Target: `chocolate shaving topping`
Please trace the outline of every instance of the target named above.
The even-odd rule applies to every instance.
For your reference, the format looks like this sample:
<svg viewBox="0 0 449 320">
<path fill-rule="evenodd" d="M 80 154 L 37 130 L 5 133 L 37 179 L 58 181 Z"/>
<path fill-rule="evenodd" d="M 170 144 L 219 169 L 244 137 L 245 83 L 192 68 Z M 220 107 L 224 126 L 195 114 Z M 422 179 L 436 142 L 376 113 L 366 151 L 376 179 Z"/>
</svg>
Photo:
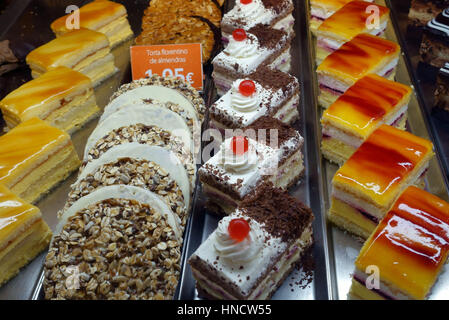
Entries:
<svg viewBox="0 0 449 320">
<path fill-rule="evenodd" d="M 286 32 L 272 28 L 267 25 L 261 24 L 257 24 L 257 25 L 248 30 L 248 32 L 256 36 L 259 42 L 260 47 L 264 47 L 270 49 L 275 49 L 279 44 L 282 38 L 286 36 Z"/>
<path fill-rule="evenodd" d="M 271 130 L 277 130 L 277 137 L 273 137 L 278 141 L 279 146 L 283 144 L 286 141 L 294 137 L 297 137 L 298 135 L 297 131 L 287 124 L 286 124 L 275 118 L 267 116 L 263 116 L 257 120 L 251 125 L 246 128 L 244 132 L 248 132 L 248 135 L 255 131 L 257 140 L 260 141 L 264 139 L 259 139 L 259 129 L 266 134 L 266 144 L 271 146 Z M 249 132 L 247 131 L 252 130 Z"/>
<path fill-rule="evenodd" d="M 282 0 L 262 0 L 263 5 L 264 3 L 265 8 L 274 10 L 276 14 L 278 14 L 282 12 L 285 8 L 289 6 L 288 1 Z"/>
<path fill-rule="evenodd" d="M 272 183 L 265 183 L 255 190 L 242 201 L 240 208 L 246 215 L 263 224 L 267 232 L 276 237 L 280 237 L 283 241 L 288 242 L 298 239 L 306 228 L 310 225 L 314 218 L 313 212 L 300 201 L 290 196 L 287 191 L 273 187 Z"/>
<path fill-rule="evenodd" d="M 268 67 L 268 66 L 263 65 L 258 67 L 256 71 L 247 77 L 261 84 L 264 88 L 269 89 L 273 89 L 276 91 L 282 89 L 283 93 L 286 94 L 290 91 L 289 89 L 289 85 L 296 87 L 300 87 L 295 77 L 287 73 L 277 70 Z"/>
</svg>

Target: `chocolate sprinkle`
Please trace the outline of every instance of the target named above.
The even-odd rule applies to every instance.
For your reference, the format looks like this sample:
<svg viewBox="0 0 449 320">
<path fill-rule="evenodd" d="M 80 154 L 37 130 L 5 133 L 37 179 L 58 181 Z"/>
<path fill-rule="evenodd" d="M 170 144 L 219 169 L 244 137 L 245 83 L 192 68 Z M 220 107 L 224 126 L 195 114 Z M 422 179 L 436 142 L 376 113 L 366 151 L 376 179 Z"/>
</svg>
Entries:
<svg viewBox="0 0 449 320">
<path fill-rule="evenodd" d="M 285 96 L 289 91 L 289 86 L 292 85 L 299 89 L 299 84 L 296 80 L 294 76 L 284 72 L 267 67 L 269 66 L 262 65 L 254 72 L 247 77 L 257 82 L 267 89 L 272 89 L 275 91 L 281 89 Z"/>
<path fill-rule="evenodd" d="M 274 29 L 266 25 L 261 24 L 257 24 L 257 25 L 248 30 L 248 32 L 256 36 L 259 42 L 260 46 L 270 49 L 275 49 L 279 44 L 282 38 L 286 36 L 285 32 L 280 30 Z"/>
<path fill-rule="evenodd" d="M 257 120 L 251 125 L 246 128 L 245 131 L 250 130 L 254 130 L 256 133 L 256 137 L 259 142 L 260 140 L 258 134 L 258 130 L 265 130 L 266 134 L 266 144 L 271 146 L 271 130 L 277 130 L 278 145 L 282 145 L 286 141 L 290 139 L 298 136 L 297 131 L 289 125 L 284 123 L 276 118 L 264 116 Z"/>
<path fill-rule="evenodd" d="M 278 188 L 274 188 L 270 182 L 262 185 L 255 191 L 246 197 L 242 202 L 240 208 L 246 216 L 250 217 L 262 224 L 268 233 L 276 237 L 280 237 L 283 241 L 288 242 L 298 239 L 304 231 L 305 228 L 309 227 L 314 218 L 313 212 L 300 201 L 290 196 L 287 191 Z"/>
</svg>

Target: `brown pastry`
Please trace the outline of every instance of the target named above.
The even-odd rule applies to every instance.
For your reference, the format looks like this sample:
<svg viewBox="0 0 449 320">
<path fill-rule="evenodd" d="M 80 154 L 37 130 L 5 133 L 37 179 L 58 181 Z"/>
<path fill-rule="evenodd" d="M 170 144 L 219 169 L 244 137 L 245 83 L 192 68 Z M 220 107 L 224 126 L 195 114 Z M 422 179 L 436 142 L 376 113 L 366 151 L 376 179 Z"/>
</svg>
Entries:
<svg viewBox="0 0 449 320">
<path fill-rule="evenodd" d="M 214 33 L 208 24 L 208 23 L 198 18 L 183 16 L 179 16 L 174 12 L 155 15 L 153 14 L 145 16 L 143 20 L 143 30 L 136 40 L 137 45 L 175 44 L 188 43 L 202 43 L 203 62 L 207 62 L 210 58 L 215 44 L 215 40 Z"/>
<path fill-rule="evenodd" d="M 445 7 L 449 6 L 449 0 L 412 0 L 410 9 L 409 14 L 409 19 L 412 25 L 419 26 L 424 26 L 430 21 L 434 18 L 440 13 L 442 12 Z"/>
</svg>

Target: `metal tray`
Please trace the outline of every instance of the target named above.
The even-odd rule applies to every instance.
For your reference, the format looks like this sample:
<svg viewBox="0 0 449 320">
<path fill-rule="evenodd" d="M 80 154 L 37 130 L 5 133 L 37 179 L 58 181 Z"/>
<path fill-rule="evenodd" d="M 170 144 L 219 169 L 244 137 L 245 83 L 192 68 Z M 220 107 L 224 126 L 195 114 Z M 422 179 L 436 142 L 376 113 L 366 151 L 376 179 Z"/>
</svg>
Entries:
<svg viewBox="0 0 449 320">
<path fill-rule="evenodd" d="M 354 270 L 354 262 L 357 257 L 362 245 L 356 238 L 336 227 L 327 221 L 324 232 L 328 242 L 327 253 L 329 266 L 328 273 L 330 280 L 330 299 L 337 300 L 346 300 L 351 284 L 351 276 Z M 445 200 L 448 200 L 448 189 L 445 183 L 444 164 L 436 149 L 436 156 L 431 160 L 426 181 L 426 187 L 428 191 L 440 197 Z M 418 136 L 428 139 L 433 140 L 420 104 L 419 91 L 415 89 L 415 93 L 411 98 L 408 110 L 408 120 L 407 127 L 409 131 Z M 322 176 L 321 176 L 324 192 L 324 204 L 325 212 L 329 211 L 330 203 L 330 195 L 332 190 L 331 181 L 338 167 L 322 159 L 320 165 Z M 396 76 L 396 81 L 412 86 L 416 89 L 415 84 L 410 77 L 406 62 L 403 54 L 400 58 Z M 449 284 L 449 273 L 441 276 L 429 298 L 432 299 L 449 299 L 448 293 L 442 289 Z M 396 33 L 400 31 L 394 29 L 394 25 L 390 22 L 386 32 L 386 38 L 398 43 Z M 385 5 L 385 1 L 376 1 L 377 3 Z M 315 94 L 318 95 L 318 89 L 315 85 Z"/>
</svg>

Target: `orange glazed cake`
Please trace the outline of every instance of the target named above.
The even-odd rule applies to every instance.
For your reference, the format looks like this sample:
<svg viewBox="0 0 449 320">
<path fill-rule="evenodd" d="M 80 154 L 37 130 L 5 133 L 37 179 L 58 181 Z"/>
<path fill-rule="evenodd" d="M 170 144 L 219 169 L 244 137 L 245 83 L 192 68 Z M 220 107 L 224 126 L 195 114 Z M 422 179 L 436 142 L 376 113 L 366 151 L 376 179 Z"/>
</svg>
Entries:
<svg viewBox="0 0 449 320">
<path fill-rule="evenodd" d="M 382 124 L 388 124 L 404 130 L 407 118 L 407 109 L 412 89 L 408 86 L 388 80 L 375 74 L 371 74 L 358 81 L 333 103 L 323 114 L 321 121 L 323 134 L 321 148 L 324 157 L 333 162 L 342 165 L 369 136 L 375 130 Z"/>
<path fill-rule="evenodd" d="M 384 33 L 388 23 L 389 9 L 380 5 L 374 5 L 371 3 L 363 1 L 351 1 L 345 5 L 322 23 L 316 32 L 317 40 L 316 56 L 317 64 L 321 63 L 328 55 L 335 51 L 345 43 L 361 33 L 368 33 L 376 36 L 380 36 Z M 373 14 L 372 7 L 376 7 L 379 14 L 379 25 L 373 25 L 369 17 Z"/>
<path fill-rule="evenodd" d="M 100 1 L 93 1 L 83 6 L 79 9 L 80 27 L 103 33 L 107 36 L 112 48 L 132 37 L 134 36 L 127 19 L 127 11 L 124 5 L 110 1 L 102 0 Z M 67 28 L 66 22 L 70 15 L 66 15 L 54 21 L 50 26 L 57 37 L 65 34 L 71 30 Z"/>
<path fill-rule="evenodd" d="M 68 134 L 56 128 L 49 125 L 44 121 L 37 118 L 33 118 L 22 123 L 4 135 L 0 137 L 0 183 L 6 186 L 13 192 L 28 202 L 34 202 L 58 183 L 64 179 L 80 165 L 80 161 Z"/>
<path fill-rule="evenodd" d="M 317 68 L 317 75 L 320 89 L 319 100 L 320 105 L 326 108 L 330 106 L 333 102 L 357 81 L 367 74 L 374 73 L 389 79 L 394 79 L 396 66 L 398 62 L 400 51 L 399 45 L 395 43 L 382 38 L 363 33 L 354 37 L 351 41 L 347 42 L 325 59 Z"/>
<path fill-rule="evenodd" d="M 364 245 L 355 263 L 356 269 L 353 276 L 349 297 L 355 299 L 380 299 L 393 300 L 417 299 L 421 300 L 427 298 L 431 289 L 435 283 L 447 259 L 449 248 L 449 204 L 435 196 L 411 185 L 400 197 Z M 374 283 L 369 280 L 367 272 L 370 266 L 377 266 L 380 279 L 378 283 Z"/>
<path fill-rule="evenodd" d="M 68 33 L 67 33 L 30 52 L 26 58 L 27 63 L 31 69 L 33 78 L 36 78 L 53 68 L 60 66 L 65 66 L 81 73 L 89 77 L 95 86 L 116 72 L 117 68 L 115 66 L 114 57 L 110 52 L 110 44 L 108 38 L 102 33 L 82 28 Z"/>
<path fill-rule="evenodd" d="M 26 83 L 5 97 L 0 103 L 0 107 L 9 130 L 21 123 L 34 117 L 47 121 L 51 125 L 65 131 L 72 132 L 75 128 L 79 127 L 99 113 L 99 109 L 97 105 L 91 81 L 87 76 L 66 67 L 58 67 L 51 70 L 40 77 Z"/>
<path fill-rule="evenodd" d="M 365 239 L 372 233 L 379 222 L 391 207 L 398 196 L 407 187 L 414 184 L 424 186 L 424 177 L 427 170 L 429 161 L 433 155 L 433 146 L 431 142 L 405 131 L 386 125 L 382 125 L 375 131 L 371 135 L 337 172 L 332 181 L 331 207 L 327 217 L 338 226 Z"/>
<path fill-rule="evenodd" d="M 19 270 L 32 260 L 49 245 L 52 235 L 51 230 L 43 219 L 40 210 L 36 207 L 25 202 L 14 194 L 4 186 L 0 185 L 0 285 L 2 285 L 17 274 Z"/>
<path fill-rule="evenodd" d="M 328 18 L 331 16 L 346 4 L 354 0 L 310 0 L 310 29 L 315 36 L 316 32 L 321 24 Z M 368 2 L 373 2 L 373 0 L 365 0 Z"/>
</svg>

